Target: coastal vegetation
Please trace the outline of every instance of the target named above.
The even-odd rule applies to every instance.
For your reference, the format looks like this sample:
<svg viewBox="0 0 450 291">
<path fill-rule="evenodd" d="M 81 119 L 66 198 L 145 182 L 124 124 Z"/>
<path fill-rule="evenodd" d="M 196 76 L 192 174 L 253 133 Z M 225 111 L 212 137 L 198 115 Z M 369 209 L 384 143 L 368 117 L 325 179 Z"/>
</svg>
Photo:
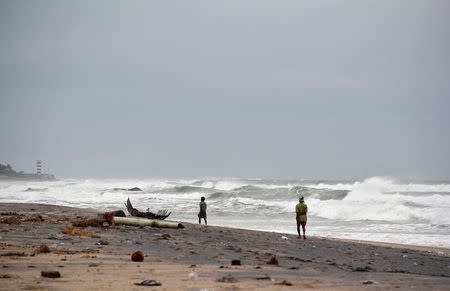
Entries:
<svg viewBox="0 0 450 291">
<path fill-rule="evenodd" d="M 13 169 L 13 168 L 10 164 L 6 164 L 6 165 L 0 163 L 0 179 L 15 179 L 36 180 L 34 179 L 43 180 L 53 180 L 55 179 L 54 175 L 46 174 L 40 174 L 24 173 L 23 171 L 19 171 L 19 172 Z"/>
</svg>

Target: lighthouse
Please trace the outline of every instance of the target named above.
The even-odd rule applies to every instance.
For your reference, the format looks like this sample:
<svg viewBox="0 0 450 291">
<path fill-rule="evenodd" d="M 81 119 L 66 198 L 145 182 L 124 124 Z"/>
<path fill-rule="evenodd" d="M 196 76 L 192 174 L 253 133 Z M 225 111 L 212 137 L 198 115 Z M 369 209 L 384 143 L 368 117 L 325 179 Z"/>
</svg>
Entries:
<svg viewBox="0 0 450 291">
<path fill-rule="evenodd" d="M 41 160 L 37 160 L 36 165 L 36 173 L 39 177 L 40 176 L 42 175 L 42 162 Z"/>
</svg>

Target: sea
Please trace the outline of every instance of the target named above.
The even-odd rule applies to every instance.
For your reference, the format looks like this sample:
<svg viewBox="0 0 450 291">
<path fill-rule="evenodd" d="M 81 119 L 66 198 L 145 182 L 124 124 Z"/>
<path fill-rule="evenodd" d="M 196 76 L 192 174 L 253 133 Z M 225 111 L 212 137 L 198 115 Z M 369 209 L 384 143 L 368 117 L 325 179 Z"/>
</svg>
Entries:
<svg viewBox="0 0 450 291">
<path fill-rule="evenodd" d="M 197 215 L 201 196 L 206 196 L 208 223 L 212 225 L 276 232 L 282 234 L 288 233 L 292 234 L 296 233 L 295 209 L 299 197 L 303 196 L 308 207 L 307 235 L 325 237 L 407 244 L 450 248 L 450 182 L 412 182 L 383 177 L 373 177 L 358 181 L 303 180 L 220 178 L 209 177 L 193 179 L 64 179 L 53 181 L 0 181 L 0 202 L 31 203 L 38 203 L 95 209 L 101 211 L 126 210 L 124 203 L 129 197 L 134 207 L 142 211 L 156 211 L 166 209 L 172 212 L 167 220 L 172 220 L 198 223 Z M 136 186 L 143 191 L 127 191 Z"/>
</svg>

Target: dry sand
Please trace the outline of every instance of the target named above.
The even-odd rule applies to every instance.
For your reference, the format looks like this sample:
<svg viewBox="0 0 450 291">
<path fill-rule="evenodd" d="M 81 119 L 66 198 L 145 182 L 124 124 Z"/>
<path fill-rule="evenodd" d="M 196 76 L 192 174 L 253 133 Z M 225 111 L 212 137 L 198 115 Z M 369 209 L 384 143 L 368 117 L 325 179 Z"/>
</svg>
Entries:
<svg viewBox="0 0 450 291">
<path fill-rule="evenodd" d="M 64 235 L 61 230 L 77 217 L 95 217 L 95 211 L 48 205 L 30 204 L 0 204 L 0 290 L 103 290 L 111 288 L 118 290 L 288 290 L 305 288 L 333 290 L 366 289 L 415 289 L 450 290 L 450 251 L 446 249 L 372 243 L 310 237 L 306 240 L 298 239 L 293 235 L 189 224 L 185 223 L 186 229 L 165 229 L 121 226 L 111 227 L 89 227 L 84 230 L 94 233 L 94 237 Z M 147 279 L 161 281 L 162 287 L 147 287 L 133 285 Z M 140 249 L 145 255 L 144 262 L 131 262 L 131 253 Z M 62 277 L 53 279 L 41 277 L 41 271 L 59 271 Z M 39 248 L 43 244 L 49 247 L 50 253 L 39 253 Z M 266 264 L 273 257 L 277 258 L 279 265 Z M 231 260 L 240 260 L 241 266 L 231 265 Z M 109 245 L 97 245 L 100 240 L 108 241 Z M 283 282 L 293 285 L 278 285 Z"/>
</svg>

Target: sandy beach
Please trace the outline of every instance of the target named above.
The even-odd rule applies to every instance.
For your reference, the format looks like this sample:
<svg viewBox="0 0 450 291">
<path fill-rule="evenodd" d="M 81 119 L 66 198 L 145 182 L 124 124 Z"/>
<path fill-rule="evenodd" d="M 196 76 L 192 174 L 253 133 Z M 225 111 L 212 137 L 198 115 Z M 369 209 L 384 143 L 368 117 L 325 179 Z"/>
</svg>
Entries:
<svg viewBox="0 0 450 291">
<path fill-rule="evenodd" d="M 104 290 L 109 287 L 118 290 L 256 290 L 289 290 L 308 288 L 321 290 L 378 289 L 420 289 L 447 290 L 450 285 L 450 250 L 435 248 L 310 237 L 306 240 L 299 239 L 294 235 L 199 225 L 184 223 L 185 229 L 167 229 L 126 226 L 82 228 L 88 236 L 68 235 L 61 233 L 65 226 L 70 226 L 72 220 L 83 217 L 94 217 L 98 211 L 40 204 L 14 204 L 2 203 L 0 207 L 0 290 Z M 145 256 L 143 262 L 131 262 L 131 253 L 140 250 Z M 144 280 L 156 280 L 162 284 L 157 287 L 136 286 Z M 48 278 L 41 276 L 41 271 L 59 271 L 61 278 Z M 232 265 L 232 260 L 236 260 L 236 265 Z"/>
</svg>

